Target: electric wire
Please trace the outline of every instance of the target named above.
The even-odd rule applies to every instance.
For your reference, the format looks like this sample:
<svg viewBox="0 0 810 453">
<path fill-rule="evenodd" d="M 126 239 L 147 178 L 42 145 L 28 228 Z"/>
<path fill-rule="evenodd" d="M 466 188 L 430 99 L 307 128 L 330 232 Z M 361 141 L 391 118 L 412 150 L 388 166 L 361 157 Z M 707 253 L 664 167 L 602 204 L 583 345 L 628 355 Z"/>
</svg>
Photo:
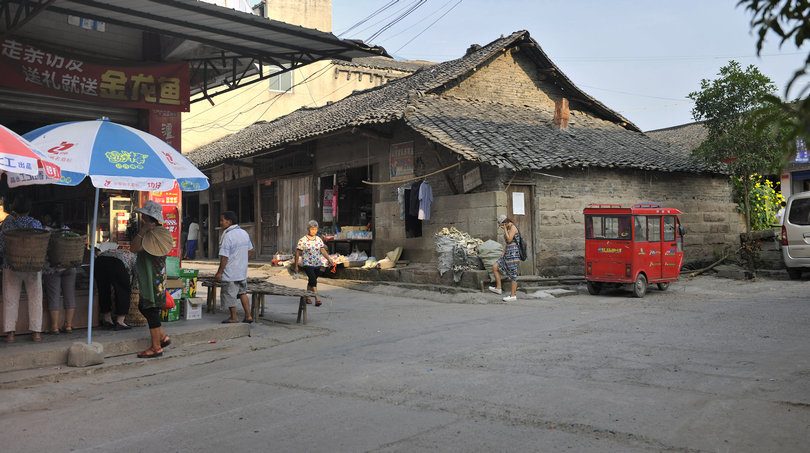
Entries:
<svg viewBox="0 0 810 453">
<path fill-rule="evenodd" d="M 417 22 L 407 27 L 395 34 L 387 37 L 388 41 L 420 25 L 429 18 L 437 14 L 454 1 L 455 0 L 449 0 L 439 8 L 435 10 L 431 13 L 425 16 Z"/>
<path fill-rule="evenodd" d="M 416 0 L 413 5 L 409 8 L 403 13 L 392 21 L 387 24 L 378 31 L 365 40 L 366 42 L 370 42 L 398 23 L 405 18 L 411 14 L 420 7 L 425 4 L 427 0 Z"/>
<path fill-rule="evenodd" d="M 276 94 L 270 99 L 252 105 L 249 109 L 239 112 L 228 121 L 224 123 L 219 123 L 215 122 L 203 124 L 199 126 L 192 126 L 183 130 L 198 132 L 206 132 L 215 128 L 224 128 L 242 115 L 250 112 L 258 107 L 268 103 L 271 103 L 257 118 L 263 117 L 270 107 L 282 97 L 287 92 L 282 92 Z M 290 89 L 297 87 L 326 74 L 328 70 L 334 66 L 334 62 L 319 70 L 311 74 L 299 82 L 291 86 Z M 223 120 L 232 116 L 236 111 L 235 109 L 230 114 L 218 117 Z M 240 106 L 237 110 L 246 106 L 251 103 L 253 99 L 251 98 Z"/>
<path fill-rule="evenodd" d="M 368 30 L 373 29 L 381 24 L 385 23 L 400 14 L 408 8 L 409 8 L 410 4 L 406 4 L 400 8 L 395 10 L 386 16 L 381 18 L 373 23 L 370 23 L 365 27 L 354 32 L 354 36 L 358 36 Z"/>
<path fill-rule="evenodd" d="M 393 52 L 398 52 L 408 45 L 438 22 L 460 4 L 464 0 L 458 0 L 453 6 L 441 15 L 424 29 L 404 44 Z"/>
<path fill-rule="evenodd" d="M 338 37 L 342 37 L 342 36 L 365 23 L 370 20 L 374 17 L 395 4 L 400 0 L 390 0 L 391 1 L 377 10 L 370 15 L 353 25 L 338 35 Z"/>
</svg>

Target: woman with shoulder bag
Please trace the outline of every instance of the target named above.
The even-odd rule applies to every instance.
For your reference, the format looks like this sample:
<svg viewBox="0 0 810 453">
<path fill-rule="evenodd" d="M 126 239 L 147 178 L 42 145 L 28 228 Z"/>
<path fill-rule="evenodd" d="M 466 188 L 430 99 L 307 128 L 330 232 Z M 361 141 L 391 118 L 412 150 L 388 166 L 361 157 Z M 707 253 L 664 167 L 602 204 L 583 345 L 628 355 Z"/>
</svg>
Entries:
<svg viewBox="0 0 810 453">
<path fill-rule="evenodd" d="M 505 274 L 511 282 L 511 291 L 510 295 L 503 298 L 504 302 L 516 301 L 518 266 L 521 260 L 519 247 L 520 233 L 512 220 L 501 214 L 498 219 L 499 228 L 503 229 L 506 246 L 502 255 L 492 267 L 495 278 L 496 286 L 489 286 L 489 291 L 498 294 L 502 294 L 502 282 L 501 273 Z"/>
</svg>

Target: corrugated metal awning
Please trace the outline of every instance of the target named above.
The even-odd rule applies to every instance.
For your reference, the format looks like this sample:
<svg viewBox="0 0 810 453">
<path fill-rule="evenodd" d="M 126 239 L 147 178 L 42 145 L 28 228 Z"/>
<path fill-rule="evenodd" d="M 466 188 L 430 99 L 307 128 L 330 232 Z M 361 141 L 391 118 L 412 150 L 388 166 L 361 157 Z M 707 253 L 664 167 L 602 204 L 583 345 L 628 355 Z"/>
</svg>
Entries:
<svg viewBox="0 0 810 453">
<path fill-rule="evenodd" d="M 355 57 L 374 55 L 387 55 L 382 48 L 369 47 L 359 41 L 339 39 L 332 34 L 289 24 L 194 0 L 0 0 L 0 17 L 6 12 L 5 35 L 21 27 L 38 13 L 45 10 L 96 20 L 201 44 L 192 49 L 186 48 L 166 56 L 166 61 L 188 60 L 192 66 L 192 87 L 204 92 L 222 84 L 234 89 L 241 78 L 257 72 L 254 68 L 267 64 L 293 69 L 319 60 L 334 59 L 350 60 Z M 15 13 L 8 7 L 12 4 L 18 5 Z M 233 75 L 223 80 L 222 74 Z"/>
</svg>

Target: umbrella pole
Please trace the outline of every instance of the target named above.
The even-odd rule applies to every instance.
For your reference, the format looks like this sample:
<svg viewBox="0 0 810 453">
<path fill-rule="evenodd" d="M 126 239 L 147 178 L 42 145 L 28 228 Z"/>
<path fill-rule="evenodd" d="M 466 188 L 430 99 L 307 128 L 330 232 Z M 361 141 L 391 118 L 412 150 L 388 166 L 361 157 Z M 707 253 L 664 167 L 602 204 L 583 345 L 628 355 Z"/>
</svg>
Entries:
<svg viewBox="0 0 810 453">
<path fill-rule="evenodd" d="M 88 313 L 87 345 L 91 344 L 92 334 L 93 310 L 94 282 L 95 253 L 96 243 L 96 233 L 99 198 L 99 188 L 95 188 L 94 214 L 93 219 L 93 227 L 91 232 L 92 238 L 92 246 L 90 256 L 89 296 Z"/>
</svg>

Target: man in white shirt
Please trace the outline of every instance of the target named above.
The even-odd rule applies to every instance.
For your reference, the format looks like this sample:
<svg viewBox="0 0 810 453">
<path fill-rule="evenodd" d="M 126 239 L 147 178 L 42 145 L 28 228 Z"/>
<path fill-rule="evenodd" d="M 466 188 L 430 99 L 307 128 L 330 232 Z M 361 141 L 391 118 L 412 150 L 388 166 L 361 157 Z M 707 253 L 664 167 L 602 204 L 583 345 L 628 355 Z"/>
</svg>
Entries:
<svg viewBox="0 0 810 453">
<path fill-rule="evenodd" d="M 226 283 L 221 289 L 221 302 L 223 306 L 228 308 L 230 312 L 230 317 L 225 319 L 221 323 L 234 323 L 239 322 L 236 311 L 237 305 L 237 300 L 241 301 L 245 314 L 243 322 L 248 323 L 253 322 L 247 295 L 247 277 L 248 259 L 253 256 L 253 245 L 247 232 L 239 227 L 236 214 L 231 211 L 226 211 L 221 215 L 220 222 L 223 232 L 220 238 L 220 245 L 219 249 L 220 263 L 214 279 Z"/>
</svg>

